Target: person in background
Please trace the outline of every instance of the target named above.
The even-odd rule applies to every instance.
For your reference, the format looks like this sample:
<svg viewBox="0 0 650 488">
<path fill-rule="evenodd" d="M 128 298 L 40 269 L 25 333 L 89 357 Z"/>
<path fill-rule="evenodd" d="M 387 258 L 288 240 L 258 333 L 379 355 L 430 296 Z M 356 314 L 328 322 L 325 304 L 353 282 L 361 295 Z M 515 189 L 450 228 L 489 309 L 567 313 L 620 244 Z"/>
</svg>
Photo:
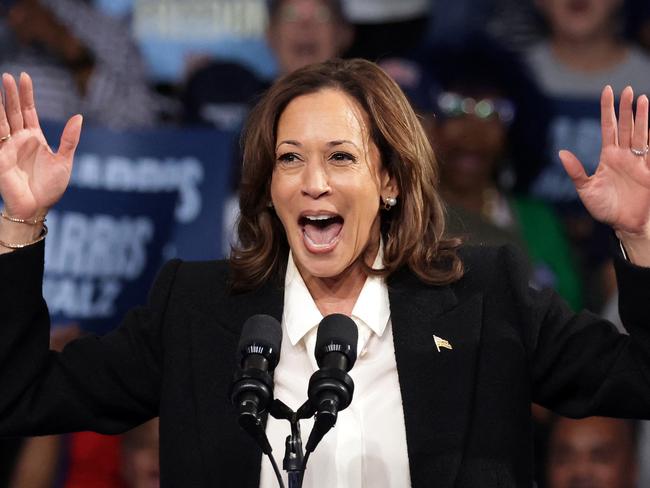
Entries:
<svg viewBox="0 0 650 488">
<path fill-rule="evenodd" d="M 80 0 L 15 0 L 0 2 L 0 71 L 16 75 L 24 71 L 30 72 L 38 91 L 39 114 L 43 120 L 64 121 L 74 113 L 83 112 L 87 122 L 115 129 L 151 127 L 157 123 L 161 101 L 149 88 L 143 62 L 126 25 L 96 10 L 90 3 Z"/>
<path fill-rule="evenodd" d="M 524 250 L 531 262 L 532 281 L 538 288 L 555 288 L 569 303 L 574 310 L 580 310 L 582 303 L 580 284 L 568 243 L 560 223 L 551 208 L 539 200 L 526 196 L 525 190 L 543 162 L 545 139 L 539 135 L 545 133 L 547 120 L 544 108 L 544 99 L 517 56 L 490 39 L 476 34 L 460 45 L 439 45 L 421 56 L 418 65 L 433 75 L 419 75 L 420 80 L 412 90 L 403 86 L 408 75 L 391 63 L 383 64 L 395 76 L 423 115 L 423 121 L 440 163 L 441 173 L 441 193 L 449 207 L 448 220 L 450 233 L 460 235 L 470 242 L 493 244 L 514 243 Z"/>
<path fill-rule="evenodd" d="M 320 62 L 340 56 L 351 44 L 353 37 L 353 31 L 348 22 L 343 7 L 343 3 L 339 0 L 272 0 L 269 4 L 269 16 L 270 22 L 267 36 L 269 44 L 277 58 L 280 75 L 288 74 L 306 65 Z"/>
<path fill-rule="evenodd" d="M 122 465 L 122 476 L 124 480 L 125 488 L 159 488 L 160 484 L 159 439 L 159 419 L 155 418 L 122 435 L 121 449 Z"/>
<path fill-rule="evenodd" d="M 532 282 L 540 288 L 555 288 L 570 304 L 575 311 L 582 307 L 580 284 L 567 239 L 553 210 L 540 200 L 528 196 L 525 191 L 531 179 L 539 167 L 545 148 L 544 130 L 547 122 L 543 98 L 516 55 L 485 39 L 475 38 L 466 45 L 451 49 L 441 47 L 433 52 L 429 64 L 433 69 L 442 89 L 436 100 L 436 117 L 431 119 L 430 130 L 432 144 L 441 161 L 441 193 L 451 208 L 450 231 L 470 232 L 471 238 L 481 241 L 489 241 L 489 233 L 480 233 L 472 224 L 479 217 L 510 236 L 511 242 L 518 242 L 530 258 L 532 266 Z"/>
<path fill-rule="evenodd" d="M 575 488 L 579 487 L 600 488 L 637 488 L 638 469 L 637 442 L 637 429 L 635 421 L 600 417 L 591 417 L 583 419 L 571 419 L 559 417 L 552 422 L 548 448 L 547 471 L 547 488 Z"/>
<path fill-rule="evenodd" d="M 268 43 L 276 58 L 280 77 L 303 66 L 340 56 L 352 42 L 353 32 L 346 19 L 340 0 L 271 0 L 269 4 L 269 24 L 267 32 Z M 216 60 L 203 66 L 190 75 L 182 95 L 186 123 L 211 126 L 224 130 L 236 130 L 240 128 L 251 106 L 266 88 L 270 86 L 268 80 L 261 80 L 253 72 L 237 63 Z"/>
<path fill-rule="evenodd" d="M 625 13 L 623 0 L 538 0 L 536 4 L 545 24 L 547 34 L 543 40 L 529 49 L 526 54 L 527 62 L 544 92 L 549 98 L 552 118 L 549 128 L 550 145 L 547 162 L 531 186 L 532 194 L 554 205 L 562 217 L 567 232 L 575 248 L 580 250 L 582 259 L 580 265 L 585 286 L 586 306 L 595 311 L 600 311 L 615 289 L 608 247 L 609 230 L 595 222 L 585 210 L 557 155 L 560 148 L 569 148 L 583 160 L 590 162 L 586 169 L 589 175 L 595 171 L 600 143 L 599 100 L 602 85 L 610 84 L 617 94 L 627 85 L 633 85 L 638 94 L 650 93 L 650 58 L 635 45 L 628 42 L 623 38 Z"/>
</svg>

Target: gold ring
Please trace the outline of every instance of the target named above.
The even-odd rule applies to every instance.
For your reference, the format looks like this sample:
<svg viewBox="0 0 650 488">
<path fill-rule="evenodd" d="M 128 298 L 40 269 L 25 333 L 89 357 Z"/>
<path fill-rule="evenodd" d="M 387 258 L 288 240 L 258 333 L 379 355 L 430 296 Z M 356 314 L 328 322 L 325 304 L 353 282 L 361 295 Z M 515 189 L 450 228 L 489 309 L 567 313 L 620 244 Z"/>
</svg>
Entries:
<svg viewBox="0 0 650 488">
<path fill-rule="evenodd" d="M 640 149 L 630 148 L 631 151 L 634 155 L 639 156 L 643 156 L 647 155 L 650 149 L 648 145 L 645 145 L 647 146 L 643 149 Z"/>
<path fill-rule="evenodd" d="M 5 142 L 11 138 L 11 133 L 10 133 L 3 137 L 0 137 L 0 143 Z"/>
</svg>

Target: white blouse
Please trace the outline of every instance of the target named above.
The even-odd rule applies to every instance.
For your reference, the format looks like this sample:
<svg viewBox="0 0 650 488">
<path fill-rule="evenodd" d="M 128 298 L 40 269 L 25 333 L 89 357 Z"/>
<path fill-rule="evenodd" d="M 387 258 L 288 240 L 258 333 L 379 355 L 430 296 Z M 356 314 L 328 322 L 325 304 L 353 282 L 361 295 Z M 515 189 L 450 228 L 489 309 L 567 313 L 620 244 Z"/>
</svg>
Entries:
<svg viewBox="0 0 650 488">
<path fill-rule="evenodd" d="M 358 358 L 350 373 L 355 385 L 351 406 L 339 413 L 336 425 L 323 439 L 309 458 L 303 484 L 304 488 L 378 488 L 385 487 L 406 488 L 411 487 L 402 400 L 397 373 L 387 286 L 381 277 L 368 277 L 353 308 L 352 317 L 358 328 Z M 323 317 L 320 313 L 290 255 L 285 278 L 284 311 L 282 321 L 283 334 L 281 356 L 274 374 L 275 385 L 274 396 L 296 411 L 307 398 L 307 388 L 310 377 L 318 368 L 314 355 L 317 327 Z M 286 438 L 290 433 L 289 422 L 269 417 L 266 430 L 273 452 L 284 478 L 284 484 L 288 486 L 287 475 L 282 469 Z M 278 484 L 269 459 L 263 455 L 260 488 L 276 488 Z M 313 419 L 301 420 L 301 435 L 305 446 L 313 424 Z M 372 267 L 380 267 L 382 262 L 381 250 Z"/>
</svg>

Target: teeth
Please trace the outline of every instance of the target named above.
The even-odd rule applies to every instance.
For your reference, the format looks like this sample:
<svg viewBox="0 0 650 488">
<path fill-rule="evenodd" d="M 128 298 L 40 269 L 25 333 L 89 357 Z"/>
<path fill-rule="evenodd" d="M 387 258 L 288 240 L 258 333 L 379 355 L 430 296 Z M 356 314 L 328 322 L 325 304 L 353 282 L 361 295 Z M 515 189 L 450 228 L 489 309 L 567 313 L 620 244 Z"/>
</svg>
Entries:
<svg viewBox="0 0 650 488">
<path fill-rule="evenodd" d="M 305 216 L 306 219 L 313 221 L 320 221 L 329 219 L 335 217 L 331 215 L 319 215 L 317 216 Z"/>
</svg>

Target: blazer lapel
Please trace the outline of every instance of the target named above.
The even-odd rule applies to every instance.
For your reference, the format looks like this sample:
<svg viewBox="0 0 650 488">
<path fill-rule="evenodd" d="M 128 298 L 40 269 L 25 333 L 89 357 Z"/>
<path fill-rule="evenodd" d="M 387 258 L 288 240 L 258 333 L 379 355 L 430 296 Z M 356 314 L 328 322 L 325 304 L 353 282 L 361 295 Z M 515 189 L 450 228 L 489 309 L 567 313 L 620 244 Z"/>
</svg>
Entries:
<svg viewBox="0 0 650 488">
<path fill-rule="evenodd" d="M 453 487 L 462 459 L 464 446 L 470 422 L 474 391 L 476 362 L 481 326 L 482 295 L 475 295 L 460 303 L 450 287 L 425 286 L 409 271 L 402 271 L 389 281 L 389 292 L 396 358 L 404 411 L 411 479 L 413 488 Z M 434 335 L 439 338 L 437 346 Z"/>
<path fill-rule="evenodd" d="M 196 397 L 198 421 L 204 466 L 210 486 L 258 488 L 262 451 L 237 424 L 235 411 L 228 396 L 228 390 L 235 368 L 236 350 L 242 325 L 251 316 L 257 314 L 268 314 L 281 321 L 283 298 L 283 289 L 275 285 L 270 284 L 254 292 L 234 295 L 220 302 L 224 309 L 215 310 L 213 316 L 207 317 L 192 313 L 191 336 L 193 378 Z"/>
</svg>

